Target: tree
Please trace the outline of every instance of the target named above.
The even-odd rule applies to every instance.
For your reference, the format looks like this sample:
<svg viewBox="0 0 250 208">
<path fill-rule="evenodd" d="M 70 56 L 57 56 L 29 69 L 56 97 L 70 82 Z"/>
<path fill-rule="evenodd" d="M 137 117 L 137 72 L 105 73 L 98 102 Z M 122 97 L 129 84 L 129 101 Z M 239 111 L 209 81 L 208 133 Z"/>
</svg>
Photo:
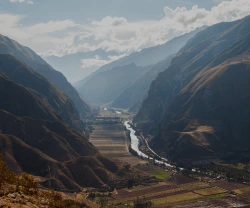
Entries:
<svg viewBox="0 0 250 208">
<path fill-rule="evenodd" d="M 134 202 L 134 204 L 133 208 L 153 208 L 153 203 L 150 201 L 146 201 L 145 199 L 141 199 L 137 198 Z"/>
<path fill-rule="evenodd" d="M 101 208 L 105 207 L 108 203 L 108 198 L 103 196 L 102 195 L 99 199 L 99 202 L 101 206 Z"/>
<path fill-rule="evenodd" d="M 128 182 L 128 186 L 127 184 L 128 189 L 132 189 L 133 185 L 134 187 L 135 181 L 134 179 L 129 179 Z"/>
</svg>

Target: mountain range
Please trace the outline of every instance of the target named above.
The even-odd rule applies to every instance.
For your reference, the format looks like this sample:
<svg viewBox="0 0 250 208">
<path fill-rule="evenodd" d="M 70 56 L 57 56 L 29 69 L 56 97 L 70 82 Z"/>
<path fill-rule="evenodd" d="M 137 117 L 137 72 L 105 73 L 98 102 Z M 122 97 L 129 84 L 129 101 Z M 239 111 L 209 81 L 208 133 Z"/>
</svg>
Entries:
<svg viewBox="0 0 250 208">
<path fill-rule="evenodd" d="M 60 70 L 60 72 L 64 74 L 71 83 L 75 83 L 80 80 L 88 76 L 100 68 L 99 64 L 95 64 L 88 66 L 84 67 L 84 62 L 88 61 L 90 59 L 98 59 L 101 61 L 109 60 L 112 57 L 118 57 L 122 55 L 121 53 L 113 51 L 108 52 L 101 49 L 96 49 L 98 50 L 83 52 L 79 52 L 62 56 L 50 55 L 52 56 L 44 56 L 43 58 L 54 68 Z"/>
<path fill-rule="evenodd" d="M 56 87 L 63 92 L 72 100 L 80 115 L 80 116 L 84 118 L 92 114 L 90 105 L 86 102 L 84 100 L 67 80 L 64 75 L 60 72 L 54 69 L 46 62 L 39 56 L 33 51 L 27 47 L 23 46 L 15 41 L 7 37 L 0 35 L 0 54 L 6 54 L 11 55 L 15 57 L 40 74 L 53 84 Z"/>
<path fill-rule="evenodd" d="M 171 65 L 164 71 L 160 73 L 156 79 L 152 82 L 148 95 L 143 104 L 140 110 L 134 119 L 135 126 L 153 136 L 150 144 L 153 148 L 166 157 L 176 161 L 186 162 L 219 158 L 225 158 L 234 155 L 234 159 L 248 157 L 249 143 L 248 139 L 249 135 L 247 128 L 249 124 L 249 59 L 249 42 L 250 16 L 234 22 L 216 24 L 200 32 L 187 43 L 180 51 L 172 61 Z"/>
<path fill-rule="evenodd" d="M 117 187 L 126 185 L 129 179 L 137 176 L 139 172 L 129 167 L 129 174 L 124 175 L 124 164 L 112 161 L 100 154 L 96 148 L 90 143 L 84 132 L 84 126 L 74 104 L 69 97 L 36 70 L 26 64 L 15 57 L 7 53 L 5 54 L 0 54 L 0 145 L 0 151 L 3 155 L 6 163 L 14 172 L 19 173 L 26 172 L 39 177 L 40 183 L 46 187 L 61 190 L 71 190 L 80 191 L 82 187 Z M 25 58 L 24 54 L 29 55 L 30 49 L 23 53 L 24 48 L 20 46 L 20 51 L 15 53 Z M 5 37 L 5 41 L 9 40 L 10 44 L 14 43 L 19 46 L 16 42 Z M 51 68 L 48 72 L 59 73 Z M 42 66 L 41 71 L 46 72 Z"/>
<path fill-rule="evenodd" d="M 161 63 L 162 61 L 169 62 L 170 58 L 182 48 L 187 42 L 191 38 L 198 32 L 205 28 L 200 28 L 194 31 L 175 38 L 164 44 L 150 48 L 145 49 L 141 51 L 122 58 L 103 66 L 95 72 L 84 79 L 74 84 L 75 87 L 78 91 L 88 102 L 96 104 L 108 104 L 118 108 L 130 108 L 138 109 L 147 93 L 150 84 L 159 73 L 165 69 L 166 65 Z M 130 92 L 132 96 L 128 99 Z"/>
</svg>

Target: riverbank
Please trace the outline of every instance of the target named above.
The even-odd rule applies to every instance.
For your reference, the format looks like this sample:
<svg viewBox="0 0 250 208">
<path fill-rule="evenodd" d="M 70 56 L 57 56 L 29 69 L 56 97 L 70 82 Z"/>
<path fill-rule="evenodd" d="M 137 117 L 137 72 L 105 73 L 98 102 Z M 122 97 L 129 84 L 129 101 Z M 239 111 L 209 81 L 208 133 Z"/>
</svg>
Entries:
<svg viewBox="0 0 250 208">
<path fill-rule="evenodd" d="M 168 163 L 167 159 L 163 158 L 153 151 L 149 146 L 147 142 L 148 141 L 145 141 L 147 145 L 149 150 L 158 158 L 160 158 L 160 160 L 155 159 L 144 153 L 139 149 L 139 140 L 134 129 L 133 129 L 129 123 L 129 121 L 126 121 L 124 124 L 126 128 L 130 133 L 131 143 L 131 147 L 133 150 L 133 151 L 137 152 L 138 156 L 145 159 L 149 160 L 153 160 L 154 162 L 155 163 L 161 165 L 166 165 L 164 166 L 171 168 L 175 168 L 169 163 Z M 144 140 L 146 139 L 143 136 Z"/>
</svg>

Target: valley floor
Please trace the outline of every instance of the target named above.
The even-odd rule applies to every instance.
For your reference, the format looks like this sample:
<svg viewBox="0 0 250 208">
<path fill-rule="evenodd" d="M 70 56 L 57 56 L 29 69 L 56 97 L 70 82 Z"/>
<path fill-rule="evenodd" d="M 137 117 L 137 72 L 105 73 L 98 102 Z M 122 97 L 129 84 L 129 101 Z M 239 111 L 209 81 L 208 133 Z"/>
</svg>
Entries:
<svg viewBox="0 0 250 208">
<path fill-rule="evenodd" d="M 123 123 L 127 118 L 124 114 L 117 114 L 106 110 L 103 114 L 104 114 L 105 121 L 100 122 L 101 118 L 93 125 L 94 129 L 90 136 L 90 141 L 97 147 L 100 152 L 109 158 L 126 162 L 145 173 L 157 178 L 158 182 L 147 184 L 142 182 L 140 186 L 116 190 L 113 194 L 106 198 L 106 207 L 133 207 L 133 202 L 139 198 L 144 200 L 153 202 L 154 207 L 177 207 L 175 208 L 185 207 L 189 208 L 194 207 L 219 207 L 223 208 L 232 207 L 250 207 L 250 186 L 248 185 L 237 183 L 231 183 L 224 180 L 218 180 L 210 178 L 199 178 L 199 175 L 194 174 L 193 178 L 186 176 L 181 173 L 174 170 L 167 170 L 159 165 L 153 164 L 134 156 L 129 153 L 129 145 L 130 141 L 127 137 Z M 98 202 L 98 198 L 94 196 L 91 200 Z M 111 120 L 106 119 L 110 116 Z"/>
<path fill-rule="evenodd" d="M 139 164 L 146 164 L 146 161 L 142 160 L 137 157 L 134 156 L 129 153 L 129 142 L 125 132 L 124 125 L 121 123 L 117 124 L 105 125 L 94 125 L 94 130 L 92 134 L 90 136 L 90 142 L 97 147 L 100 152 L 105 156 L 109 157 L 109 158 L 126 162 L 133 166 Z"/>
</svg>

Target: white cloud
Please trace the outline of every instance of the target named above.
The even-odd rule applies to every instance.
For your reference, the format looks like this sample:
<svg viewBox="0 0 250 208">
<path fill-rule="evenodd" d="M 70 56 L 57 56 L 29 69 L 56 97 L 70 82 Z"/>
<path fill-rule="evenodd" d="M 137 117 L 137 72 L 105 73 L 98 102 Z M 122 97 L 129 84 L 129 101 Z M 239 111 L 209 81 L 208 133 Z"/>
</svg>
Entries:
<svg viewBox="0 0 250 208">
<path fill-rule="evenodd" d="M 56 50 L 60 48 L 60 46 L 64 45 L 68 43 L 71 44 L 75 35 L 66 34 L 61 36 L 62 37 L 58 37 L 51 33 L 63 30 L 67 30 L 68 28 L 77 27 L 76 24 L 69 20 L 65 21 L 51 21 L 47 23 L 42 23 L 36 24 L 32 26 L 25 26 L 20 23 L 24 16 L 5 13 L 0 14 L 0 34 L 5 35 L 19 42 L 24 45 L 29 46 L 37 52 L 49 51 L 50 49 Z"/>
<path fill-rule="evenodd" d="M 95 56 L 95 58 L 86 59 L 82 59 L 81 61 L 82 65 L 82 68 L 98 67 L 99 67 L 108 63 L 109 63 L 108 60 L 104 60 L 100 59 L 100 57 L 99 56 Z"/>
<path fill-rule="evenodd" d="M 92 51 L 99 49 L 109 52 L 114 51 L 118 54 L 129 54 L 133 52 L 139 51 L 145 48 L 161 44 L 175 37 L 188 32 L 205 25 L 209 26 L 224 21 L 233 21 L 244 17 L 250 14 L 250 0 L 233 0 L 229 1 L 223 1 L 218 5 L 209 10 L 195 6 L 190 9 L 183 7 L 177 7 L 175 10 L 168 7 L 164 7 L 164 18 L 157 20 L 133 21 L 129 21 L 123 17 L 113 17 L 107 16 L 100 20 L 92 20 L 88 25 L 80 25 L 70 20 L 56 21 L 41 23 L 30 26 L 20 25 L 23 16 L 8 14 L 0 14 L 0 33 L 7 35 L 25 45 L 29 46 L 37 52 L 46 56 L 54 55 L 61 56 L 74 53 Z M 111 61 L 111 58 L 105 59 L 94 57 L 93 58 L 82 60 L 83 67 L 89 67 L 95 65 L 100 66 Z M 23 2 L 28 0 L 10 0 L 17 2 Z"/>
<path fill-rule="evenodd" d="M 31 32 L 35 34 L 52 33 L 52 32 L 64 30 L 68 28 L 75 27 L 78 25 L 73 22 L 74 21 L 69 20 L 66 20 L 62 21 L 50 21 L 46 23 L 40 23 L 32 26 L 28 28 L 27 29 Z"/>
<path fill-rule="evenodd" d="M 184 7 L 178 7 L 174 9 L 167 7 L 164 8 L 165 17 L 159 20 L 150 21 L 141 21 L 131 22 L 122 17 L 112 17 L 108 16 L 98 21 L 94 20 L 87 26 L 85 26 L 82 32 L 75 34 L 74 39 L 71 45 L 66 45 L 59 50 L 50 51 L 50 53 L 60 55 L 82 51 L 101 49 L 108 51 L 116 51 L 116 52 L 129 54 L 136 51 L 142 50 L 143 48 L 150 47 L 160 44 L 162 44 L 171 39 L 182 34 L 189 32 L 197 28 L 205 25 L 209 26 L 224 21 L 233 21 L 244 17 L 250 14 L 250 0 L 241 0 L 221 1 L 221 3 L 210 10 L 207 10 L 194 5 L 191 9 L 187 9 Z"/>
<path fill-rule="evenodd" d="M 98 22 L 99 21 L 92 21 L 92 25 L 97 26 L 105 27 L 116 26 L 127 25 L 128 23 L 126 19 L 122 17 L 112 17 L 108 16 L 102 19 L 102 20 Z"/>
<path fill-rule="evenodd" d="M 10 3 L 23 3 L 24 2 L 28 4 L 33 4 L 35 3 L 31 0 L 9 0 Z"/>
<path fill-rule="evenodd" d="M 125 56 L 127 55 L 125 53 L 124 55 L 116 56 L 108 56 L 108 59 L 106 60 L 101 59 L 100 57 L 96 55 L 94 58 L 87 59 L 83 59 L 81 60 L 82 66 L 82 68 L 89 68 L 94 67 L 98 68 L 104 65 L 112 62 Z"/>
</svg>

